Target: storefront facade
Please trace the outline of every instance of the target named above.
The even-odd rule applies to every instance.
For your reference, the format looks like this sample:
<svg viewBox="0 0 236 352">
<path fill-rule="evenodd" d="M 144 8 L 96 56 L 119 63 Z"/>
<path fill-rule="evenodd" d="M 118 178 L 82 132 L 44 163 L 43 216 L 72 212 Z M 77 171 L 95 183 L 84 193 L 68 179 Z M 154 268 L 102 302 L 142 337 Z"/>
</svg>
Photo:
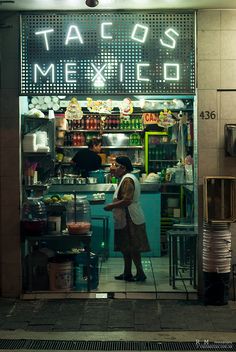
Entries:
<svg viewBox="0 0 236 352">
<path fill-rule="evenodd" d="M 198 192 L 199 196 L 198 217 L 199 224 L 201 229 L 202 218 L 202 176 L 227 175 L 234 176 L 235 170 L 232 160 L 224 157 L 223 135 L 224 124 L 234 122 L 228 117 L 234 101 L 234 91 L 219 91 L 220 88 L 230 89 L 233 85 L 232 71 L 228 73 L 228 59 L 233 65 L 235 57 L 227 57 L 227 47 L 220 49 L 230 41 L 224 40 L 224 36 L 230 37 L 229 33 L 234 31 L 233 21 L 234 11 L 198 11 L 197 16 L 197 79 L 197 99 L 198 111 L 196 121 L 198 128 Z M 9 17 L 8 22 L 12 24 L 12 28 L 1 31 L 9 31 L 9 36 L 1 35 L 1 54 L 2 68 L 6 65 L 12 69 L 2 69 L 1 110 L 1 219 L 1 286 L 2 296 L 18 296 L 22 293 L 20 237 L 20 215 L 19 211 L 21 188 L 21 178 L 19 161 L 20 129 L 20 112 L 22 108 L 19 104 L 19 64 L 20 60 L 18 48 L 15 43 L 19 43 L 19 18 L 17 14 Z M 199 292 L 201 292 L 201 231 L 200 229 L 199 234 Z M 204 118 L 203 112 L 216 112 L 215 118 L 211 119 Z M 211 36 L 218 36 L 217 45 L 213 46 Z M 224 81 L 227 76 L 231 77 L 231 81 Z M 207 16 L 213 20 L 204 21 Z M 191 93 L 195 95 L 194 88 Z M 146 30 L 142 28 L 144 35 Z M 215 72 L 219 74 L 217 79 Z M 172 45 L 175 40 L 171 39 Z"/>
</svg>

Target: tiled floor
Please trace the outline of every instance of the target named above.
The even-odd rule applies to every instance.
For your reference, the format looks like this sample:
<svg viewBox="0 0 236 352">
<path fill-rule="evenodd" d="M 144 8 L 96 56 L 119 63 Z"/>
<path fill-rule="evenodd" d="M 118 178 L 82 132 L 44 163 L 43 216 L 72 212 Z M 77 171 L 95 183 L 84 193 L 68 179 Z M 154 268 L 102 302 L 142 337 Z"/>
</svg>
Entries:
<svg viewBox="0 0 236 352">
<path fill-rule="evenodd" d="M 163 292 L 185 292 L 194 293 L 197 291 L 190 284 L 188 280 L 181 280 L 177 281 L 175 290 L 169 284 L 169 260 L 167 256 L 166 257 L 154 258 L 144 258 L 142 260 L 145 273 L 147 276 L 147 280 L 144 282 L 128 282 L 115 280 L 114 276 L 123 273 L 123 262 L 122 258 L 110 258 L 106 261 L 101 263 L 100 270 L 99 281 L 99 285 L 96 291 L 99 292 L 156 292 L 154 293 Z M 183 275 L 186 276 L 187 272 L 183 272 Z M 135 270 L 133 268 L 133 274 L 135 274 Z"/>
<path fill-rule="evenodd" d="M 145 282 L 130 282 L 115 280 L 114 276 L 121 274 L 123 271 L 123 258 L 109 258 L 105 261 L 99 260 L 99 265 L 98 269 L 99 273 L 99 283 L 96 289 L 91 289 L 88 293 L 86 277 L 83 276 L 84 271 L 76 271 L 76 275 L 77 279 L 82 280 L 78 285 L 76 284 L 74 288 L 65 290 L 37 291 L 25 292 L 22 296 L 23 299 L 62 298 L 114 298 L 137 299 L 182 299 L 186 300 L 193 299 L 197 299 L 197 289 L 194 289 L 188 280 L 177 280 L 175 290 L 169 283 L 169 260 L 168 256 L 163 256 L 158 258 L 150 257 L 146 257 L 142 259 L 144 269 L 147 279 Z M 184 270 L 181 274 L 184 276 L 188 276 L 188 272 Z M 136 274 L 134 267 L 133 269 L 133 274 Z M 86 266 L 82 265 L 83 269 Z M 95 281 L 92 281 L 92 286 Z M 96 268 L 94 272 L 96 274 Z"/>
</svg>

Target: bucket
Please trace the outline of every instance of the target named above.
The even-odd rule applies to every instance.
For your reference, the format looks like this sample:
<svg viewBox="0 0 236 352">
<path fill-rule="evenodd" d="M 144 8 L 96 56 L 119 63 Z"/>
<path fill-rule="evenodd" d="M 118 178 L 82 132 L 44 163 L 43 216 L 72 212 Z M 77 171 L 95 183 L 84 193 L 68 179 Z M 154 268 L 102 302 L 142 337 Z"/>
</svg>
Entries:
<svg viewBox="0 0 236 352">
<path fill-rule="evenodd" d="M 50 262 L 49 265 L 49 282 L 50 290 L 53 291 L 61 291 L 70 290 L 73 286 L 73 262 L 71 261 L 67 261 L 65 262 Z"/>
</svg>

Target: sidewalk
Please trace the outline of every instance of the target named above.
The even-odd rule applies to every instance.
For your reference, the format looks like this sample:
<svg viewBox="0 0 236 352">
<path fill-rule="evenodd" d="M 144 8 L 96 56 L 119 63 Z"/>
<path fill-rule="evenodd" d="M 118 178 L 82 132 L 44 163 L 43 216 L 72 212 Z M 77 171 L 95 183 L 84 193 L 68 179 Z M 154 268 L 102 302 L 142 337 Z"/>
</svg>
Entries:
<svg viewBox="0 0 236 352">
<path fill-rule="evenodd" d="M 162 300 L 87 299 L 83 300 L 39 300 L 27 301 L 7 299 L 0 299 L 0 352 L 7 352 L 18 351 L 23 352 L 62 351 L 66 352 L 77 351 L 83 352 L 106 351 L 121 351 L 125 352 L 136 351 L 142 352 L 147 351 L 199 351 L 203 352 L 216 351 L 236 351 L 236 301 L 224 306 L 205 306 L 198 301 Z"/>
<path fill-rule="evenodd" d="M 8 299 L 0 299 L 0 330 L 5 332 L 15 330 L 21 330 L 29 332 L 81 332 L 92 331 L 115 332 L 119 331 L 132 332 L 160 332 L 177 331 L 182 332 L 186 331 L 225 332 L 235 333 L 235 342 L 236 340 L 236 302 L 230 301 L 228 305 L 222 306 L 204 306 L 200 301 L 185 301 L 177 300 L 173 301 L 157 300 L 127 300 L 97 299 L 73 300 L 41 300 L 27 301 Z"/>
</svg>

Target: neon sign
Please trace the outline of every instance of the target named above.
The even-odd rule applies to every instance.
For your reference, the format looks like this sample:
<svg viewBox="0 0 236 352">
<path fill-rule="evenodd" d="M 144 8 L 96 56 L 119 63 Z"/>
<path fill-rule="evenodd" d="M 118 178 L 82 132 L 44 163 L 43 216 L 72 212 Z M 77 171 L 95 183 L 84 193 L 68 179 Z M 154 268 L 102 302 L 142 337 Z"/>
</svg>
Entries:
<svg viewBox="0 0 236 352">
<path fill-rule="evenodd" d="M 97 13 L 42 15 L 22 15 L 22 61 L 21 94 L 41 94 L 79 93 L 83 94 L 94 93 L 104 94 L 121 93 L 145 94 L 160 93 L 193 93 L 195 88 L 194 71 L 194 18 L 193 13 L 173 14 L 168 19 L 168 13 L 131 13 L 119 14 L 110 12 L 106 14 Z M 183 18 L 187 24 L 183 28 L 182 24 Z"/>
</svg>

